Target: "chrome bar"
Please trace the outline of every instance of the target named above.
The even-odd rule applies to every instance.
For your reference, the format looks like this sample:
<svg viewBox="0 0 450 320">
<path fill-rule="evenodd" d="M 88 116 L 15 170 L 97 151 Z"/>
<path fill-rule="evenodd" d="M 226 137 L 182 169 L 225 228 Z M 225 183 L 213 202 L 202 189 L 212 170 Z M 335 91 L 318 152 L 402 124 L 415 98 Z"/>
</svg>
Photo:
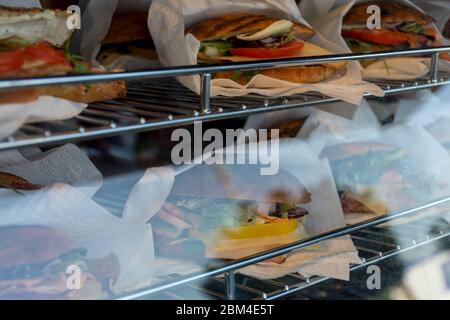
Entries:
<svg viewBox="0 0 450 320">
<path fill-rule="evenodd" d="M 424 55 L 443 52 L 450 52 L 450 46 L 422 49 L 413 49 L 402 51 L 391 51 L 371 53 L 357 53 L 307 57 L 257 61 L 220 64 L 200 65 L 159 68 L 137 71 L 113 73 L 96 74 L 61 76 L 43 77 L 1 80 L 0 89 L 22 88 L 39 86 L 98 82 L 124 80 L 128 81 L 132 80 L 158 78 L 173 77 L 218 72 L 222 71 L 253 70 L 266 69 L 287 66 L 295 66 L 313 64 L 320 64 L 341 61 L 350 61 L 389 58 L 403 56 L 407 56 Z"/>
<path fill-rule="evenodd" d="M 222 267 L 207 272 L 197 273 L 179 280 L 160 285 L 133 293 L 116 298 L 120 300 L 125 300 L 136 299 L 153 294 L 157 292 L 179 286 L 194 281 L 199 280 L 239 269 L 294 251 L 328 240 L 333 239 L 388 222 L 403 217 L 413 215 L 430 208 L 442 204 L 450 202 L 450 197 L 447 197 L 412 209 L 397 213 L 391 214 L 376 218 L 350 226 L 345 227 L 311 237 L 305 240 L 299 241 L 294 243 L 243 259 L 231 263 Z"/>
<path fill-rule="evenodd" d="M 45 146 L 98 138 L 103 138 L 128 133 L 142 132 L 178 126 L 189 125 L 196 121 L 204 122 L 249 116 L 254 114 L 278 111 L 296 108 L 316 106 L 340 101 L 335 98 L 322 99 L 311 94 L 306 95 L 294 95 L 288 99 L 288 103 L 284 103 L 283 99 L 262 97 L 254 101 L 257 105 L 252 104 L 246 101 L 246 108 L 242 109 L 239 99 L 232 100 L 237 104 L 225 110 L 213 110 L 208 114 L 204 114 L 192 108 L 192 113 L 181 107 L 183 100 L 175 105 L 168 103 L 162 99 L 163 95 L 159 95 L 160 103 L 156 104 L 156 97 L 152 98 L 153 103 L 149 105 L 145 97 L 139 100 L 126 98 L 118 100 L 101 103 L 103 110 L 106 105 L 116 106 L 110 112 L 120 112 L 120 106 L 129 106 L 125 110 L 130 111 L 134 108 L 157 111 L 157 114 L 149 114 L 150 119 L 140 119 L 145 121 L 138 121 L 134 123 L 111 126 L 109 122 L 82 115 L 74 118 L 91 125 L 80 130 L 72 131 L 58 131 L 49 136 L 43 135 L 17 136 L 0 142 L 0 151 L 15 148 L 20 148 L 33 145 L 38 146 Z M 427 89 L 450 84 L 450 77 L 446 76 L 445 80 L 435 83 L 429 82 L 415 86 L 397 86 L 385 91 L 386 95 L 396 94 L 423 89 Z M 212 98 L 211 105 L 219 105 L 223 98 Z M 177 84 L 172 80 L 174 87 L 173 91 L 177 92 L 178 88 L 182 89 L 181 85 Z M 365 98 L 374 98 L 371 94 L 366 94 Z M 248 96 L 243 98 L 247 100 Z M 185 114 L 179 116 L 176 114 Z"/>
<path fill-rule="evenodd" d="M 431 67 L 430 73 L 431 81 L 434 83 L 438 82 L 439 78 L 439 52 L 437 52 L 432 54 Z"/>
<path fill-rule="evenodd" d="M 201 80 L 202 78 L 201 85 L 202 89 L 201 94 L 201 106 L 203 114 L 208 114 L 211 112 L 210 108 L 211 88 L 211 75 L 210 73 L 206 73 L 201 75 Z"/>
<path fill-rule="evenodd" d="M 235 298 L 235 275 L 234 271 L 230 271 L 230 272 L 225 273 L 225 277 L 226 295 L 228 300 L 234 300 Z"/>
</svg>

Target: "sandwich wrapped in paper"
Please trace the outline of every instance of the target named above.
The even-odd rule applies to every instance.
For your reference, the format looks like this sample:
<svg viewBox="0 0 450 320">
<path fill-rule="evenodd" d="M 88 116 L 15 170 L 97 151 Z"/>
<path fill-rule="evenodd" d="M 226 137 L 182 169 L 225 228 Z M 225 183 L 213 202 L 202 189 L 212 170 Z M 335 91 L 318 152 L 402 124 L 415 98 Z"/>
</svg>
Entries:
<svg viewBox="0 0 450 320">
<path fill-rule="evenodd" d="M 67 24 L 70 14 L 65 11 L 35 8 L 13 8 L 0 6 L 0 45 L 2 49 L 0 53 L 0 78 L 7 79 L 25 77 L 31 77 L 101 72 L 101 70 L 93 68 L 80 57 L 72 54 L 69 50 L 70 46 L 70 40 L 73 30 L 68 29 Z M 123 96 L 126 91 L 125 83 L 121 81 L 98 83 L 89 85 L 81 84 L 43 87 L 23 90 L 14 90 L 2 92 L 0 96 L 0 104 L 15 103 L 24 103 L 37 100 L 41 96 L 51 96 L 77 102 L 86 103 L 111 99 Z"/>
<path fill-rule="evenodd" d="M 157 277 L 181 272 L 179 265 L 186 265 L 185 274 L 204 269 L 212 262 L 209 258 L 238 259 L 314 235 L 345 226 L 345 220 L 340 208 L 337 194 L 329 165 L 326 160 L 319 160 L 316 154 L 303 142 L 291 139 L 280 141 L 280 171 L 272 176 L 262 176 L 257 168 L 263 165 L 203 165 L 181 169 L 175 179 L 174 186 L 158 213 L 148 213 L 154 232 L 157 257 L 169 256 L 179 262 L 167 263 L 167 268 L 160 266 Z M 299 273 L 305 276 L 319 275 L 342 279 L 349 279 L 349 263 L 360 263 L 356 250 L 348 236 L 324 242 L 239 271 L 258 278 L 276 278 L 291 273 Z M 148 194 L 154 193 L 165 180 L 157 179 L 154 184 L 139 183 L 141 191 L 149 190 Z M 191 268 L 192 262 L 196 264 L 198 268 Z M 255 150 L 256 143 L 248 150 Z M 218 153 L 227 151 L 218 149 Z M 179 267 L 174 270 L 174 263 Z"/>
<path fill-rule="evenodd" d="M 334 45 L 324 39 L 303 20 L 294 1 L 265 0 L 257 3 L 250 1 L 231 2 L 219 0 L 213 3 L 206 1 L 197 2 L 186 0 L 175 0 L 165 1 L 159 0 L 152 3 L 149 16 L 149 26 L 161 63 L 165 66 L 191 65 L 201 63 L 252 61 L 297 57 L 307 57 L 333 54 L 338 51 Z M 378 87 L 362 81 L 358 72 L 351 63 L 335 62 L 331 63 L 320 63 L 297 67 L 291 66 L 261 70 L 230 72 L 218 72 L 213 75 L 211 95 L 237 96 L 254 93 L 271 96 L 289 95 L 311 91 L 316 91 L 352 102 L 360 101 L 363 93 L 367 91 L 379 95 L 383 94 Z M 200 76 L 179 77 L 182 83 L 193 91 L 200 93 Z"/>
<path fill-rule="evenodd" d="M 340 197 L 344 213 L 348 214 L 347 220 L 352 221 L 359 215 L 365 219 L 365 214 L 380 215 L 410 209 L 431 202 L 447 195 L 450 178 L 447 171 L 450 164 L 448 154 L 432 136 L 420 127 L 414 126 L 393 126 L 389 128 L 379 128 L 373 127 L 369 130 L 365 130 L 366 125 L 355 122 L 346 124 L 348 120 L 327 114 L 325 118 L 309 136 L 307 142 L 316 150 L 320 150 L 321 156 L 329 160 Z"/>
<path fill-rule="evenodd" d="M 435 139 L 440 142 L 443 147 L 450 152 L 450 112 L 449 105 L 450 91 L 448 87 L 443 87 L 436 91 L 420 91 L 414 99 L 409 99 L 401 101 L 396 106 L 396 110 L 394 122 L 400 124 L 417 125 L 423 127 L 432 134 Z"/>
<path fill-rule="evenodd" d="M 159 66 L 157 55 L 148 28 L 147 18 L 151 0 L 114 0 L 110 1 L 92 0 L 83 0 L 79 2 L 82 9 L 82 17 L 81 22 L 83 26 L 81 30 L 74 36 L 74 46 L 86 60 L 95 65 L 100 64 L 111 70 L 118 69 L 133 70 Z"/>
<path fill-rule="evenodd" d="M 115 283 L 120 275 L 120 264 L 117 256 L 112 253 L 100 259 L 86 259 L 87 250 L 83 248 L 77 248 L 74 241 L 62 233 L 53 228 L 38 226 L 8 226 L 0 228 L 0 296 L 1 300 L 21 299 L 50 299 L 55 300 L 99 297 L 103 295 L 102 291 L 109 293 L 111 285 Z M 71 282 L 70 276 L 74 270 L 78 267 L 80 279 L 76 282 Z M 70 287 L 67 283 L 74 283 L 74 288 Z"/>
<path fill-rule="evenodd" d="M 160 222 L 183 219 L 178 226 L 188 228 L 175 239 L 165 239 L 161 236 L 158 248 L 160 253 L 176 257 L 184 254 L 192 259 L 199 259 L 205 256 L 195 245 L 195 240 L 200 240 L 206 248 L 206 256 L 217 258 L 239 258 L 239 250 L 245 252 L 242 257 L 295 241 L 307 236 L 303 228 L 303 220 L 309 212 L 301 206 L 311 202 L 311 195 L 296 177 L 282 170 L 276 176 L 262 176 L 258 165 L 218 165 L 212 166 L 200 165 L 177 177 L 169 198 L 160 215 Z M 155 232 L 161 232 L 167 235 L 169 230 L 155 228 Z M 196 256 L 189 251 L 190 247 L 202 255 Z M 168 227 L 175 226 L 162 223 Z"/>
<path fill-rule="evenodd" d="M 441 46 L 447 43 L 440 33 L 433 18 L 409 2 L 400 0 L 390 1 L 363 1 L 351 1 L 337 8 L 313 23 L 316 28 L 337 44 L 346 46 L 346 52 L 352 52 L 356 53 L 426 48 Z M 361 62 L 363 69 L 363 78 L 374 79 L 383 79 L 404 80 L 420 78 L 429 72 L 429 57 L 408 57 L 406 58 L 394 58 L 379 60 L 366 60 Z M 378 6 L 381 10 L 381 28 L 370 29 L 367 25 L 373 13 L 367 13 L 370 5 Z M 449 68 L 449 55 L 444 53 L 440 57 L 444 67 Z"/>
<path fill-rule="evenodd" d="M 140 197 L 132 192 L 127 200 L 125 195 L 124 201 L 129 208 L 124 210 L 124 217 L 119 218 L 92 199 L 102 185 L 102 176 L 81 150 L 71 144 L 43 153 L 33 148 L 0 152 L 0 195 L 2 204 L 0 208 L 0 236 L 2 240 L 0 246 L 0 298 L 56 298 L 93 299 L 110 297 L 110 293 L 119 294 L 151 284 L 154 258 L 151 225 L 140 225 L 133 222 L 133 214 L 139 210 L 134 210 L 136 203 L 148 209 L 154 203 L 148 196 Z M 80 284 L 84 285 L 84 279 L 93 279 L 77 290 L 77 281 L 65 275 L 67 268 L 74 263 L 80 268 L 83 276 Z M 66 278 L 72 285 L 66 288 L 65 283 Z M 75 266 L 68 271 L 73 274 Z"/>
</svg>

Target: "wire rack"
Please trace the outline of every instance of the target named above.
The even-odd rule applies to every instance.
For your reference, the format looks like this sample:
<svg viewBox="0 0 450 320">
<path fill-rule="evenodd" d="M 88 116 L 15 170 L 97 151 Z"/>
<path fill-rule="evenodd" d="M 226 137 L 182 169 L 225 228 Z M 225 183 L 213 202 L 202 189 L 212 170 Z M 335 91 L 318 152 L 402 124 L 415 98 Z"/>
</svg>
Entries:
<svg viewBox="0 0 450 320">
<path fill-rule="evenodd" d="M 211 74 L 218 71 L 241 70 L 251 70 L 278 67 L 285 65 L 299 65 L 349 60 L 358 60 L 417 55 L 432 55 L 432 67 L 429 76 L 413 81 L 378 81 L 377 84 L 385 91 L 386 95 L 392 95 L 450 84 L 450 73 L 439 72 L 439 53 L 450 51 L 450 47 L 438 48 L 364 54 L 350 54 L 320 57 L 283 59 L 255 62 L 200 66 L 193 66 L 157 69 L 135 72 L 38 78 L 28 79 L 0 80 L 0 90 L 5 90 L 36 86 L 78 83 L 86 83 L 111 80 L 129 80 L 127 97 L 121 99 L 92 104 L 80 115 L 70 120 L 31 125 L 25 125 L 19 133 L 8 138 L 0 143 L 0 150 L 38 145 L 60 144 L 70 142 L 166 128 L 191 124 L 196 121 L 211 121 L 246 116 L 253 114 L 320 105 L 338 101 L 337 99 L 313 93 L 277 98 L 271 98 L 255 95 L 235 98 L 221 97 L 210 98 L 210 88 Z M 200 96 L 190 91 L 169 77 L 200 74 L 202 78 L 202 92 Z M 372 98 L 368 93 L 365 98 Z"/>
<path fill-rule="evenodd" d="M 450 236 L 450 225 L 446 222 L 437 218 L 429 217 L 404 225 L 372 227 L 351 234 L 352 239 L 364 264 L 350 266 L 351 273 L 377 263 L 396 256 L 442 240 Z M 307 279 L 297 274 L 290 274 L 278 279 L 268 280 L 263 280 L 237 274 L 235 277 L 234 292 L 236 300 L 274 300 L 301 293 L 306 289 L 316 286 L 331 279 L 323 277 L 312 277 Z M 216 276 L 199 283 L 191 283 L 175 290 L 171 289 L 145 298 L 160 299 L 175 299 L 179 300 L 194 299 L 228 299 L 226 288 L 226 279 L 222 276 Z"/>
<path fill-rule="evenodd" d="M 236 271 L 242 268 L 263 261 L 334 238 L 346 235 L 350 235 L 364 264 L 351 266 L 351 271 L 355 271 L 386 259 L 448 237 L 450 236 L 450 225 L 440 217 L 448 212 L 450 197 L 432 202 L 416 208 L 351 225 L 306 239 L 292 244 L 229 263 L 215 261 L 205 270 L 186 276 L 177 276 L 169 277 L 151 287 L 142 289 L 116 298 L 125 300 L 134 299 L 243 299 L 271 300 L 282 298 L 321 283 L 330 279 L 322 277 L 314 277 L 305 279 L 296 274 L 287 275 L 279 279 L 269 280 L 261 280 L 241 275 Z M 114 214 L 120 216 L 124 208 L 129 192 L 144 172 L 136 172 L 106 179 L 104 185 L 93 199 L 109 210 Z M 405 220 L 400 225 L 401 219 L 409 219 L 409 223 Z M 429 211 L 438 209 L 440 211 Z"/>
</svg>

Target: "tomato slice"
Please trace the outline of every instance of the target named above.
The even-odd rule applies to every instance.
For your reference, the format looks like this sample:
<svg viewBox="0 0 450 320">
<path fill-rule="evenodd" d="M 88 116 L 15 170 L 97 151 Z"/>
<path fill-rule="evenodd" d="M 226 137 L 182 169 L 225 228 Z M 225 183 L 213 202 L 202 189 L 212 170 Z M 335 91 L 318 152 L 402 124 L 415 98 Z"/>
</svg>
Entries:
<svg viewBox="0 0 450 320">
<path fill-rule="evenodd" d="M 300 41 L 292 41 L 281 47 L 275 48 L 235 48 L 230 51 L 232 55 L 252 58 L 263 59 L 282 58 L 295 56 L 302 50 L 304 46 L 304 42 Z"/>
<path fill-rule="evenodd" d="M 13 50 L 15 51 L 1 52 L 0 53 L 0 73 L 5 73 L 9 72 L 14 71 L 21 68 L 24 63 L 25 59 L 22 52 L 19 50 Z"/>
<path fill-rule="evenodd" d="M 369 42 L 381 45 L 395 46 L 405 44 L 409 44 L 408 36 L 406 33 L 387 30 L 381 29 L 376 29 L 372 30 L 368 29 L 353 29 L 349 30 L 343 30 L 342 35 L 346 38 L 350 38 L 362 41 Z"/>
<path fill-rule="evenodd" d="M 55 64 L 70 65 L 70 61 L 65 57 L 64 52 L 51 47 L 51 45 L 45 42 L 41 42 L 25 47 L 24 54 L 27 59 L 34 60 L 40 60 L 45 62 L 49 64 Z"/>
</svg>

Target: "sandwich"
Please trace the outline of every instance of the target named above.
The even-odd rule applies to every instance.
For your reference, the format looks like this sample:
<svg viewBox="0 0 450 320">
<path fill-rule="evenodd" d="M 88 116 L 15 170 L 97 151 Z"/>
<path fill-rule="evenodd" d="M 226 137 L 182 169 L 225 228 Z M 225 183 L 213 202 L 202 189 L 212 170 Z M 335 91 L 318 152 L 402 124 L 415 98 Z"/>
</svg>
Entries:
<svg viewBox="0 0 450 320">
<path fill-rule="evenodd" d="M 301 226 L 305 217 L 309 212 L 303 207 L 311 201 L 311 194 L 296 177 L 282 170 L 275 176 L 260 176 L 259 166 L 253 165 L 241 165 L 207 166 L 196 166 L 196 167 L 178 176 L 167 202 L 163 207 L 156 220 L 152 220 L 152 224 L 155 234 L 157 253 L 167 256 L 200 259 L 205 257 L 206 248 L 210 249 L 220 247 L 220 243 L 239 240 L 251 240 L 261 244 L 265 237 L 276 237 L 280 238 L 293 233 Z M 270 243 L 265 244 L 266 247 L 274 247 L 280 244 L 272 238 Z M 217 248 L 216 253 L 221 250 Z"/>
<path fill-rule="evenodd" d="M 444 37 L 447 37 L 445 38 L 450 39 L 450 19 L 449 19 L 446 24 L 444 28 L 444 32 L 443 33 Z"/>
<path fill-rule="evenodd" d="M 120 266 L 117 258 L 113 253 L 99 260 L 86 259 L 86 250 L 74 247 L 74 242 L 64 234 L 51 228 L 38 226 L 9 226 L 0 228 L 0 299 L 4 300 L 29 299 L 49 299 L 53 300 L 83 298 L 83 292 L 96 292 L 101 295 L 103 291 L 109 292 L 111 284 L 115 283 L 120 273 Z M 80 276 L 80 289 L 72 290 L 67 285 L 69 275 L 67 271 L 69 266 L 78 266 L 81 272 Z"/>
<path fill-rule="evenodd" d="M 36 184 L 32 183 L 21 177 L 8 173 L 0 172 L 0 189 L 7 189 L 12 190 L 17 192 L 24 191 L 29 191 L 38 190 L 42 188 L 43 186 Z"/>
<path fill-rule="evenodd" d="M 430 195 L 437 194 L 441 188 L 434 177 L 430 177 L 426 173 L 415 171 L 405 157 L 405 150 L 392 145 L 368 142 L 370 143 L 354 143 L 337 146 L 325 149 L 321 156 L 328 158 L 340 197 L 342 206 L 345 214 L 362 213 L 367 213 L 381 215 L 394 211 L 408 209 L 416 205 L 423 204 L 430 199 Z"/>
<path fill-rule="evenodd" d="M 41 9 L 37 8 L 25 9 L 0 6 L 0 79 L 9 79 L 27 77 L 54 76 L 59 75 L 96 73 L 103 72 L 103 70 L 94 68 L 84 61 L 82 57 L 70 53 L 70 39 L 73 32 L 67 28 L 66 23 L 70 13 L 59 10 Z M 126 91 L 125 83 L 121 81 L 97 83 L 87 85 L 81 84 L 41 87 L 16 91 L 0 92 L 0 103 L 22 103 L 36 100 L 40 96 L 52 96 L 82 103 L 89 103 L 117 98 L 125 95 Z"/>
<path fill-rule="evenodd" d="M 185 33 L 192 35 L 201 42 L 197 60 L 202 63 L 233 62 L 312 56 L 332 54 L 332 53 L 308 42 L 315 34 L 313 30 L 297 22 L 282 19 L 278 19 L 263 15 L 243 13 L 232 13 L 200 22 L 188 28 Z M 248 84 L 256 74 L 260 74 L 277 79 L 297 83 L 314 83 L 322 81 L 330 77 L 339 69 L 344 68 L 346 63 L 334 63 L 293 67 L 287 67 L 254 71 L 219 72 L 215 75 L 215 79 L 230 79 L 242 85 Z"/>
<path fill-rule="evenodd" d="M 426 48 L 440 46 L 439 32 L 434 25 L 433 18 L 413 7 L 394 1 L 368 1 L 354 5 L 343 19 L 342 35 L 348 46 L 354 53 L 399 50 Z M 366 9 L 371 5 L 375 5 L 381 8 L 381 29 L 374 29 L 372 30 L 367 27 L 367 22 L 371 15 Z M 365 67 L 376 61 L 371 60 L 367 60 L 362 62 Z M 441 58 L 450 60 L 449 54 L 442 54 Z"/>
<path fill-rule="evenodd" d="M 276 124 L 270 128 L 268 130 L 268 140 L 271 140 L 272 136 L 271 135 L 271 130 L 275 129 L 279 130 L 279 139 L 295 138 L 298 134 L 303 126 L 306 120 L 306 118 L 301 118 L 299 119 L 293 119 L 281 122 L 281 123 Z"/>
<path fill-rule="evenodd" d="M 131 12 L 129 13 L 118 14 L 113 17 L 109 31 L 107 35 L 101 44 L 101 50 L 97 58 L 100 63 L 105 66 L 122 67 L 117 65 L 119 59 L 125 56 L 145 60 L 158 60 L 155 48 L 148 29 L 147 22 L 148 12 Z"/>
</svg>

